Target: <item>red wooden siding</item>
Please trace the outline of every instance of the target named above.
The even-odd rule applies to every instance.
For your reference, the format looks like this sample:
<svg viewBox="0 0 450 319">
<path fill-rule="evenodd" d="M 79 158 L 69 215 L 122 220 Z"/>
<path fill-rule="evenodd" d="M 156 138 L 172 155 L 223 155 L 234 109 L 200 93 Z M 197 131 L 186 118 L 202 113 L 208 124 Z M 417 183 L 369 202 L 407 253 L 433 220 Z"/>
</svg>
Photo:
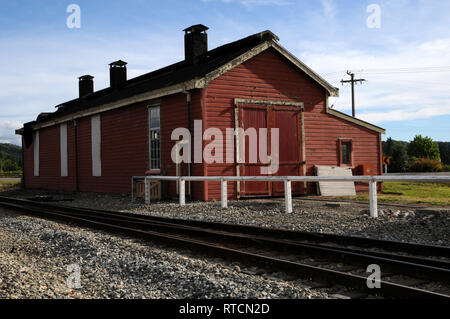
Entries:
<svg viewBox="0 0 450 319">
<path fill-rule="evenodd" d="M 177 128 L 188 128 L 187 107 L 187 99 L 185 94 L 180 93 L 162 98 L 161 107 L 161 132 L 162 154 L 161 153 L 162 167 L 161 172 L 169 176 L 176 176 L 176 164 L 172 161 L 171 154 L 172 149 L 176 142 L 171 140 L 172 131 Z M 191 95 L 191 118 L 192 140 L 193 136 L 194 120 L 202 120 L 201 95 L 201 90 L 194 90 Z M 204 182 L 191 182 L 192 196 L 196 199 L 204 199 Z M 191 175 L 203 175 L 203 164 L 193 164 Z M 176 182 L 167 182 L 168 188 L 168 195 L 172 197 L 176 196 Z M 184 163 L 184 170 L 188 169 Z"/>
<path fill-rule="evenodd" d="M 300 71 L 273 49 L 269 49 L 231 70 L 209 83 L 206 90 L 207 102 L 207 112 L 205 117 L 209 127 L 217 127 L 223 130 L 224 137 L 226 127 L 235 128 L 234 109 L 234 98 L 259 99 L 277 101 L 292 101 L 304 103 L 307 174 L 313 175 L 312 165 L 338 165 L 337 144 L 337 139 L 343 137 L 352 139 L 354 148 L 354 164 L 373 163 L 375 167 L 379 167 L 379 134 L 325 113 L 326 97 L 325 90 L 305 74 Z M 206 164 L 208 175 L 235 175 L 235 164 L 225 164 Z M 220 183 L 210 183 L 208 199 L 220 199 Z M 237 195 L 236 183 L 232 183 L 232 187 L 229 187 L 228 196 L 234 199 Z M 309 187 L 309 192 L 315 192 L 312 183 Z"/>
<path fill-rule="evenodd" d="M 324 113 L 305 113 L 306 156 L 307 166 L 307 175 L 313 175 L 313 165 L 329 165 L 335 166 L 339 165 L 339 156 L 338 139 L 352 140 L 352 167 L 356 167 L 362 164 L 372 164 L 376 170 L 375 174 L 381 174 L 380 165 L 379 133 L 371 131 L 362 127 L 344 121 L 331 115 Z M 362 190 L 367 189 L 365 183 L 357 186 L 357 190 Z M 309 188 L 310 193 L 315 188 L 314 184 L 310 183 Z M 355 169 L 354 173 L 359 175 L 359 172 Z"/>
<path fill-rule="evenodd" d="M 306 112 L 323 112 L 325 104 L 325 93 L 323 89 L 307 76 L 299 71 L 283 57 L 273 49 L 269 49 L 231 70 L 209 83 L 207 90 L 207 115 L 208 126 L 219 127 L 224 131 L 228 127 L 235 128 L 234 111 L 234 98 L 259 99 L 266 100 L 304 102 Z M 236 169 L 234 164 L 209 164 L 208 169 L 208 175 L 222 174 L 227 175 L 236 175 Z M 209 190 L 209 199 L 220 199 L 220 185 L 216 182 Z M 228 191 L 228 196 L 234 199 L 237 195 L 236 182 Z"/>
<path fill-rule="evenodd" d="M 75 177 L 74 152 L 70 145 L 73 140 L 74 134 L 74 126 L 69 122 L 67 126 L 68 150 L 68 177 L 61 177 L 60 160 L 60 125 L 44 128 L 39 131 L 40 147 L 40 171 L 39 176 L 34 176 L 34 157 L 33 144 L 27 149 L 24 145 L 24 166 L 25 186 L 28 188 L 39 188 L 52 190 L 75 191 Z"/>
</svg>

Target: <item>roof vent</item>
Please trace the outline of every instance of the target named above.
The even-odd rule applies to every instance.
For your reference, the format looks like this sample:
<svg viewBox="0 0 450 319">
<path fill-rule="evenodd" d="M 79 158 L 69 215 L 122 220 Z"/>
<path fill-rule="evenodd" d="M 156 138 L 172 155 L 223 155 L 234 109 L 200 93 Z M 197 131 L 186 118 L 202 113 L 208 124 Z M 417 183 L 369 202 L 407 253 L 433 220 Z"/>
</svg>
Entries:
<svg viewBox="0 0 450 319">
<path fill-rule="evenodd" d="M 206 32 L 209 28 L 201 24 L 197 24 L 184 29 L 185 33 L 185 62 L 192 64 L 197 64 L 200 56 L 208 51 L 208 47 L 207 34 Z"/>
<path fill-rule="evenodd" d="M 83 75 L 78 78 L 79 80 L 79 97 L 82 98 L 89 94 L 93 93 L 94 89 L 93 76 L 89 75 Z"/>
<path fill-rule="evenodd" d="M 127 63 L 121 60 L 119 60 L 109 64 L 110 66 L 110 87 L 114 89 L 118 89 L 124 86 L 127 80 L 127 69 L 126 67 Z"/>
</svg>

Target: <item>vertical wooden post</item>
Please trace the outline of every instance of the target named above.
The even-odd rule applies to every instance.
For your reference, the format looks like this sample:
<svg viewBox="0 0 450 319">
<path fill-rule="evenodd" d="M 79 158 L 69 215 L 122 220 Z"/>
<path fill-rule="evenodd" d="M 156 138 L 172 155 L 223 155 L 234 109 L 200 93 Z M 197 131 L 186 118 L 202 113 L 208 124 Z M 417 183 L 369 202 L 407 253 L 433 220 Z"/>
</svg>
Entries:
<svg viewBox="0 0 450 319">
<path fill-rule="evenodd" d="M 286 180 L 284 182 L 285 199 L 285 203 L 286 213 L 291 213 L 293 212 L 292 201 L 291 182 L 292 181 Z"/>
<path fill-rule="evenodd" d="M 181 178 L 179 180 L 179 203 L 181 206 L 185 206 L 185 180 Z"/>
<path fill-rule="evenodd" d="M 145 204 L 150 204 L 150 180 L 146 178 L 144 180 L 145 201 Z"/>
<path fill-rule="evenodd" d="M 226 208 L 228 207 L 227 200 L 227 181 L 223 179 L 221 181 L 221 206 L 222 208 Z"/>
<path fill-rule="evenodd" d="M 376 218 L 378 217 L 377 204 L 377 182 L 372 180 L 370 181 L 369 182 L 369 191 L 370 211 L 370 215 L 372 218 Z"/>
</svg>

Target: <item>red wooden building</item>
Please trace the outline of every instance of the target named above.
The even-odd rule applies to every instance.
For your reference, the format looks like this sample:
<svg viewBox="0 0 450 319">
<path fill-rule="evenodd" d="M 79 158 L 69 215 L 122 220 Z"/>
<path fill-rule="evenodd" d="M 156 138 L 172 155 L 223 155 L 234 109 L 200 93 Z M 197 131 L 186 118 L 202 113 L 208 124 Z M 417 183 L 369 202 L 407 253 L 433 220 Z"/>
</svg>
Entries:
<svg viewBox="0 0 450 319">
<path fill-rule="evenodd" d="M 185 60 L 132 79 L 127 79 L 126 63 L 120 60 L 110 64 L 110 87 L 94 92 L 93 77 L 88 75 L 79 78 L 79 97 L 59 105 L 54 113 L 41 113 L 35 121 L 27 123 L 17 133 L 22 135 L 23 145 L 25 187 L 53 190 L 112 193 L 131 193 L 131 177 L 147 174 L 216 176 L 222 175 L 258 176 L 261 163 L 251 164 L 246 160 L 242 163 L 211 163 L 175 164 L 171 158 L 171 151 L 176 142 L 170 138 L 174 128 L 183 127 L 194 132 L 194 120 L 203 120 L 202 132 L 211 127 L 219 128 L 226 137 L 226 128 L 280 128 L 280 165 L 277 175 L 314 175 L 314 165 L 344 166 L 353 168 L 355 175 L 361 175 L 363 166 L 372 168 L 371 175 L 382 175 L 381 154 L 381 135 L 384 129 L 332 109 L 328 105 L 328 96 L 338 96 L 338 91 L 279 44 L 277 36 L 268 30 L 208 51 L 206 27 L 197 25 L 185 29 Z M 280 195 L 284 192 L 282 183 L 230 183 L 228 193 L 229 199 L 243 196 Z M 191 182 L 191 198 L 205 200 L 220 199 L 220 184 L 213 182 Z M 315 193 L 314 183 L 304 189 L 302 182 L 292 186 L 295 193 Z M 176 196 L 175 183 L 168 183 L 163 195 Z M 210 142 L 203 141 L 203 148 Z"/>
</svg>

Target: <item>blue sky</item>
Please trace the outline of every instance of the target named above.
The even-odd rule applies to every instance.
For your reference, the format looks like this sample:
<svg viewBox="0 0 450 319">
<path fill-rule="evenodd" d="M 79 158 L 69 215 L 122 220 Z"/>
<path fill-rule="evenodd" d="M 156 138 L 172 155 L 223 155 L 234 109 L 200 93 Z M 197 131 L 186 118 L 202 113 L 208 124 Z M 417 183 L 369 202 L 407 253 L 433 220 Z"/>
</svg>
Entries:
<svg viewBox="0 0 450 319">
<path fill-rule="evenodd" d="M 129 77 L 133 77 L 183 59 L 183 28 L 200 22 L 211 28 L 208 32 L 210 48 L 268 29 L 279 35 L 281 44 L 340 90 L 340 97 L 330 101 L 334 108 L 351 114 L 350 88 L 341 85 L 340 80 L 346 77 L 346 70 L 351 70 L 368 81 L 356 88 L 357 116 L 387 129 L 384 139 L 391 136 L 395 139 L 410 140 L 417 134 L 427 135 L 436 140 L 450 141 L 450 1 L 434 0 L 246 0 L 219 0 L 151 1 L 139 0 L 117 1 L 49 1 L 34 0 L 22 1 L 0 0 L 0 58 L 3 63 L 0 78 L 0 142 L 19 143 L 19 138 L 13 134 L 23 123 L 35 119 L 40 112 L 54 111 L 54 106 L 78 95 L 77 77 L 86 73 L 95 76 L 95 90 L 108 86 L 108 64 L 120 58 L 128 62 Z M 66 24 L 67 16 L 66 8 L 72 3 L 81 6 L 81 29 L 69 29 Z M 381 28 L 369 28 L 366 22 L 370 14 L 366 10 L 370 4 L 377 4 L 381 10 Z"/>
</svg>

